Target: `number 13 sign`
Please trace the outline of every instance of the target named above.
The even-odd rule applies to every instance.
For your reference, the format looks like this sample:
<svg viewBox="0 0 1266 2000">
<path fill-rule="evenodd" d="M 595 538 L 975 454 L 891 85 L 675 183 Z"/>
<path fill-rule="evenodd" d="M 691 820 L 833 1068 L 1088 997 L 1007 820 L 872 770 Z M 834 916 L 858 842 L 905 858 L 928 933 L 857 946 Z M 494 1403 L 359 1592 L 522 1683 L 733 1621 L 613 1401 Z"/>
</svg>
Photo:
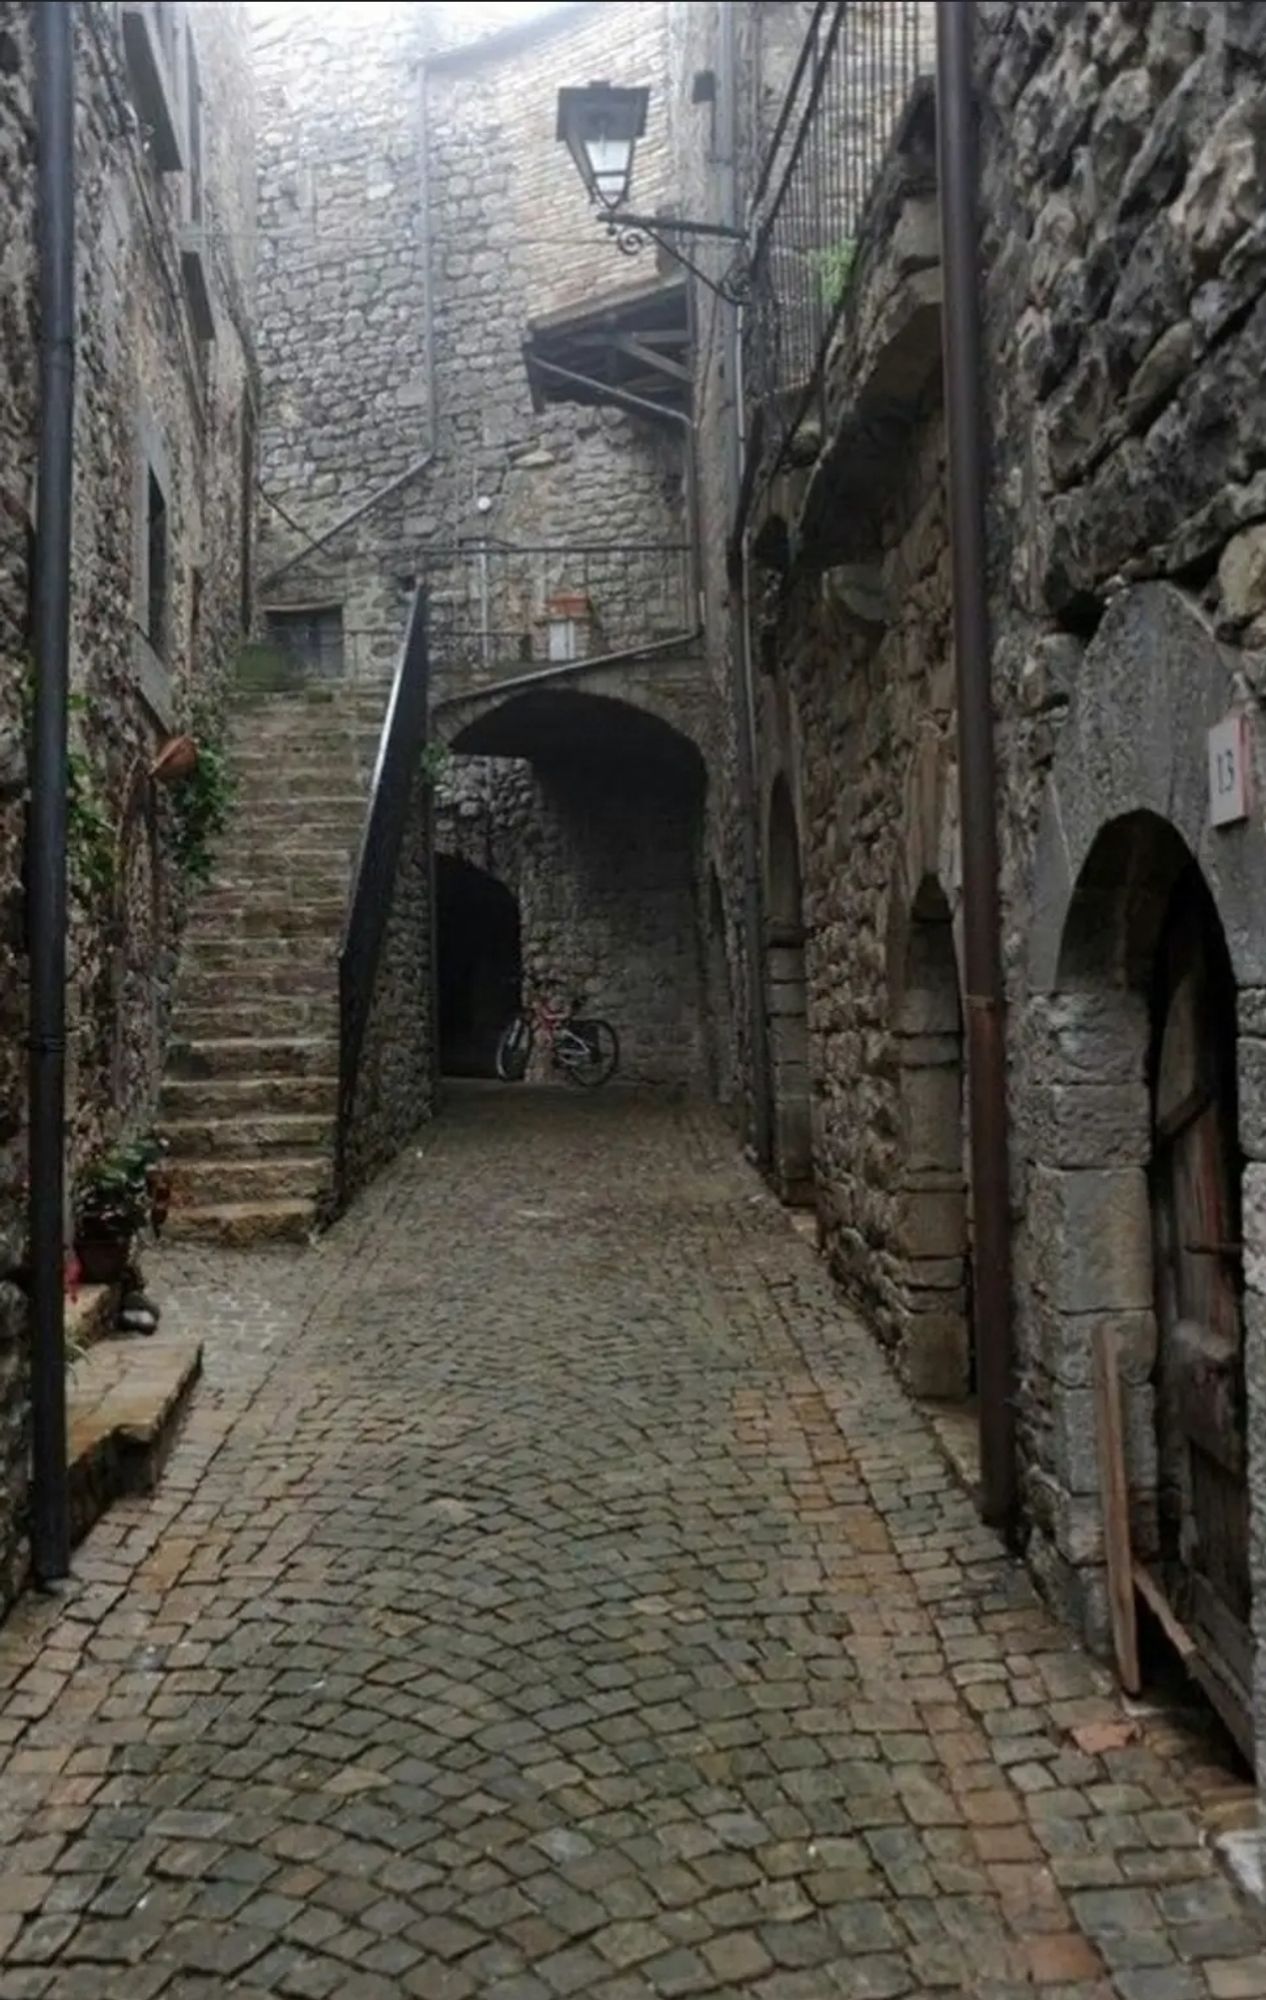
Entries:
<svg viewBox="0 0 1266 2000">
<path fill-rule="evenodd" d="M 1252 764 L 1250 722 L 1247 712 L 1241 711 L 1229 715 L 1208 731 L 1208 749 L 1210 800 L 1210 824 L 1215 827 L 1231 825 L 1245 820 L 1250 813 Z"/>
</svg>

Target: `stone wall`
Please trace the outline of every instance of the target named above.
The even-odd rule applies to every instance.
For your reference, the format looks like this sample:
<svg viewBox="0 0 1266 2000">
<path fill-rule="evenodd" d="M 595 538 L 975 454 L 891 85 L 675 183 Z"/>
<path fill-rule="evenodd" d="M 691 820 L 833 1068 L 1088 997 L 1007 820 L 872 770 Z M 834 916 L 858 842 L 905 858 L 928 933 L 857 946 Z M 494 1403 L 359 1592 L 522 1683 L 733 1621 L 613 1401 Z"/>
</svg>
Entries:
<svg viewBox="0 0 1266 2000">
<path fill-rule="evenodd" d="M 1261 808 L 1243 825 L 1210 830 L 1206 730 L 1235 706 L 1260 716 L 1266 441 L 1259 418 L 1266 278 L 1262 216 L 1266 21 L 1253 6 L 1138 7 L 982 8 L 988 357 L 995 453 L 991 526 L 1012 1063 L 1023 1438 L 1034 1561 L 1056 1600 L 1101 1636 L 1105 1619 L 1095 1481 L 1081 1445 L 1091 1325 L 1107 1308 L 1122 1309 L 1136 1538 L 1144 1553 L 1154 1544 L 1158 1470 L 1152 1390 L 1152 1226 L 1145 1193 L 1147 1028 L 1140 1021 L 1154 940 L 1137 897 L 1165 880 L 1163 829 L 1176 830 L 1212 892 L 1240 990 L 1241 1147 L 1244 1153 L 1246 1320 L 1257 1618 L 1266 1595 L 1266 1483 L 1259 1440 L 1266 1436 L 1255 1182 L 1259 1135 L 1251 1111 L 1258 1054 L 1251 1025 L 1266 923 L 1260 868 Z M 1099 840 L 1127 842 L 1120 823 L 1131 811 L 1153 815 L 1155 844 L 1122 845 L 1119 866 L 1135 888 L 1098 920 L 1120 948 L 1112 969 L 1093 977 L 1073 949 L 1089 859 Z"/>
<path fill-rule="evenodd" d="M 368 31 L 346 6 L 279 9 L 255 43 L 261 98 L 263 484 L 275 507 L 265 506 L 264 606 L 341 605 L 344 671 L 374 682 L 393 660 L 414 580 L 425 578 L 432 598 L 432 687 L 441 700 L 545 664 L 544 602 L 552 592 L 586 590 L 600 616 L 600 651 L 665 639 L 695 620 L 683 559 L 660 551 L 687 541 L 680 429 L 609 407 L 534 404 L 521 349 L 531 319 L 654 282 L 654 258 L 625 261 L 593 219 L 573 163 L 554 135 L 558 86 L 599 76 L 652 86 L 648 130 L 639 146 L 635 200 L 652 208 L 678 198 L 669 169 L 668 9 L 662 5 L 579 6 L 467 41 L 472 23 L 405 6 L 376 9 Z M 656 1082 L 704 1081 L 697 799 L 603 768 L 517 779 L 511 759 L 462 775 L 504 834 L 528 968 L 608 1012 L 624 1036 L 626 1073 Z M 358 520 L 313 552 L 305 546 L 368 501 Z M 687 700 L 676 725 L 694 742 L 701 701 Z M 703 687 L 700 661 L 669 661 L 666 679 L 688 672 Z"/>
<path fill-rule="evenodd" d="M 71 614 L 72 730 L 81 804 L 71 811 L 68 1028 L 69 1168 L 72 1176 L 121 1135 L 150 1123 L 160 1078 L 162 1038 L 186 890 L 172 860 L 170 800 L 156 794 L 146 775 L 157 745 L 177 727 L 214 733 L 242 623 L 244 409 L 250 393 L 252 271 L 251 94 L 240 8 L 199 3 L 186 10 L 201 82 L 204 265 L 216 338 L 197 338 L 177 251 L 176 228 L 190 212 L 185 174 L 160 171 L 136 121 L 115 11 L 94 5 L 76 10 L 76 219 L 77 349 Z M 23 1255 L 25 965 L 19 876 L 25 763 L 21 711 L 30 655 L 29 592 L 36 449 L 37 300 L 34 228 L 33 7 L 11 6 L 0 29 L 0 798 L 0 998 L 5 1026 L 0 1082 L 0 1260 L 12 1272 Z M 0 1340 L 0 1387 L 5 1443 L 0 1455 L 0 1605 L 22 1569 L 26 1395 L 15 1334 L 22 1308 L 6 1286 L 8 1337 Z M 159 646 L 149 646 L 144 513 L 151 470 L 166 502 L 166 582 Z"/>
<path fill-rule="evenodd" d="M 1208 729 L 1234 710 L 1260 735 L 1266 607 L 1266 440 L 1260 428 L 1266 19 L 1256 7 L 1122 5 L 981 7 L 983 273 L 990 425 L 990 570 L 1011 1114 L 1022 1501 L 1030 1562 L 1055 1603 L 1102 1645 L 1107 1626 L 1091 1382 L 1093 1340 L 1109 1328 L 1121 1345 L 1135 1552 L 1174 1566 L 1164 1515 L 1198 1530 L 1192 1481 L 1174 1416 L 1176 1369 L 1199 1363 L 1158 1341 L 1155 984 L 1165 912 L 1179 890 L 1206 897 L 1238 1001 L 1236 1168 L 1242 1160 L 1243 1311 L 1255 1626 L 1266 1614 L 1266 1493 L 1260 995 L 1266 947 L 1266 846 L 1260 788 L 1248 817 L 1222 830 L 1210 826 Z M 928 119 L 915 116 L 874 197 L 857 244 L 848 305 L 828 373 L 826 424 L 810 465 L 782 470 L 753 521 L 753 640 L 765 671 L 760 716 L 769 1024 L 776 1085 L 797 1091 L 808 1047 L 810 1170 L 827 1250 L 918 1388 L 943 1396 L 968 1386 L 972 1225 L 964 1146 L 957 779 L 939 384 L 939 272 Z M 790 1145 L 803 1122 L 794 1103 L 777 1132 Z M 774 1163 L 790 1194 L 805 1160 Z"/>
<path fill-rule="evenodd" d="M 420 773 L 414 783 L 405 822 L 400 856 L 391 890 L 391 903 L 348 1128 L 344 1136 L 343 1195 L 352 1196 L 402 1149 L 419 1126 L 434 1113 L 436 1100 L 435 1031 L 433 999 L 431 786 Z"/>
<path fill-rule="evenodd" d="M 262 111 L 260 174 L 263 303 L 260 338 L 266 387 L 263 442 L 265 604 L 340 604 L 347 672 L 373 679 L 390 667 L 412 581 L 425 574 L 433 589 L 436 633 L 475 617 L 482 583 L 476 562 L 452 554 L 456 543 L 676 543 L 683 540 L 680 446 L 671 430 L 614 409 L 534 408 L 520 348 L 530 320 L 636 278 L 593 222 L 572 163 L 554 137 L 556 88 L 567 77 L 654 80 L 661 74 L 666 10 L 656 6 L 579 7 L 454 48 L 436 42 L 458 28 L 408 6 L 376 9 L 370 32 L 342 5 L 282 9 L 255 41 Z M 509 601 L 577 584 L 565 560 L 525 565 L 493 555 L 490 624 L 507 627 Z M 656 89 L 647 139 L 639 150 L 639 197 L 655 203 L 666 190 L 665 92 Z M 467 650 L 436 644 L 436 693 L 471 669 Z M 306 546 L 368 502 L 367 512 L 313 553 Z"/>
</svg>

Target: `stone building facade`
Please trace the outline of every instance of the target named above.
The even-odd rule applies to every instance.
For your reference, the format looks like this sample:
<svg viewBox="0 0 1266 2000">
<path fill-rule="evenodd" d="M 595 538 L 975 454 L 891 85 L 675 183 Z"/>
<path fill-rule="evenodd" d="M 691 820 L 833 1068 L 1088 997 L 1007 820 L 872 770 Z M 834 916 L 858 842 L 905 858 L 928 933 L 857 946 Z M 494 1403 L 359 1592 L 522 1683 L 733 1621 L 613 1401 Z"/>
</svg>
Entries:
<svg viewBox="0 0 1266 2000">
<path fill-rule="evenodd" d="M 68 1030 L 69 1168 L 72 1178 L 119 1138 L 145 1129 L 154 1118 L 169 992 L 187 890 L 174 856 L 171 800 L 148 777 L 154 753 L 168 735 L 191 727 L 205 741 L 218 732 L 233 661 L 249 616 L 254 417 L 252 99 L 243 12 L 233 4 L 150 9 L 90 5 L 75 9 L 77 318 L 71 626 L 72 733 Z M 0 998 L 5 1026 L 0 1084 L 0 1254 L 8 1274 L 23 1260 L 25 968 L 21 868 L 37 418 L 38 326 L 34 199 L 33 6 L 14 4 L 0 22 L 0 883 Z M 4 1411 L 0 1494 L 0 1606 L 22 1572 L 27 1443 L 23 1297 L 8 1281 L 0 1289 L 0 1396 Z"/>
<path fill-rule="evenodd" d="M 1108 1621 L 1093 1382 L 1096 1341 L 1115 1339 L 1123 1382 L 1133 1546 L 1196 1637 L 1201 1677 L 1242 1741 L 1252 1742 L 1254 1634 L 1266 1615 L 1261 998 L 1266 937 L 1266 830 L 1259 789 L 1221 825 L 1211 809 L 1230 742 L 1260 774 L 1263 506 L 1259 343 L 1266 26 L 1251 6 L 977 8 L 992 633 L 1010 1126 L 1021 1538 L 1051 1600 L 1105 1648 Z M 966 1122 L 959 781 L 947 510 L 933 100 L 915 92 L 877 174 L 851 251 L 847 299 L 815 413 L 778 463 L 757 465 L 746 570 L 712 573 L 719 603 L 745 585 L 756 692 L 764 954 L 762 998 L 772 1079 L 775 1177 L 786 1194 L 816 1204 L 824 1250 L 919 1392 L 959 1400 L 974 1389 L 973 1222 Z M 718 829 L 728 907 L 738 906 L 737 844 L 723 810 Z M 719 420 L 705 429 L 706 478 L 719 488 L 726 443 Z M 710 656 L 719 689 L 731 670 L 710 623 Z M 738 798 L 732 739 L 723 796 Z M 746 1092 L 756 1070 L 740 1040 Z"/>
<path fill-rule="evenodd" d="M 529 377 L 523 347 L 534 331 L 664 283 L 653 258 L 627 264 L 589 214 L 573 165 L 554 135 L 558 85 L 597 77 L 653 85 L 636 198 L 652 207 L 671 199 L 668 7 L 569 6 L 472 37 L 472 19 L 406 6 L 375 9 L 372 36 L 345 6 L 283 8 L 256 35 L 255 59 L 261 98 L 262 607 L 265 633 L 308 672 L 379 683 L 391 669 L 415 581 L 429 589 L 437 732 L 454 753 L 436 794 L 436 844 L 450 949 L 437 944 L 444 1018 L 467 1011 L 445 976 L 473 978 L 470 945 L 502 890 L 514 903 L 497 968 L 478 971 L 480 1034 L 452 1061 L 486 1070 L 523 975 L 614 1020 L 621 1033 L 625 1076 L 674 1086 L 702 1082 L 710 1059 L 701 1015 L 707 945 L 701 833 L 706 704 L 690 558 L 682 420 L 612 400 L 558 400 L 548 374 Z M 698 697 L 673 711 L 667 759 L 647 745 L 646 668 L 610 669 L 591 705 L 565 705 L 543 731 L 497 688 L 570 658 L 648 649 L 674 684 L 686 677 Z M 496 868 L 471 861 L 468 814 L 476 796 L 496 824 Z M 445 706 L 482 690 L 486 697 L 465 736 Z M 465 762 L 491 733 L 498 760 L 478 770 Z"/>
</svg>

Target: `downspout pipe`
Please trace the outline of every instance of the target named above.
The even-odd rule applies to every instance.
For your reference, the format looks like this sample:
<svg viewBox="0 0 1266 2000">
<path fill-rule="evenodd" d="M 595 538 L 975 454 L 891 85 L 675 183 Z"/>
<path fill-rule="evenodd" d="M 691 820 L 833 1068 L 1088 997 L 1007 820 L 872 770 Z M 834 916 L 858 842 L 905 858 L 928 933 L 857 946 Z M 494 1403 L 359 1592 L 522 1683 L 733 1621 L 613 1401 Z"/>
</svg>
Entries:
<svg viewBox="0 0 1266 2000">
<path fill-rule="evenodd" d="M 41 0 L 34 10 L 36 63 L 37 211 L 40 318 L 40 416 L 34 592 L 35 694 L 31 751 L 27 873 L 29 972 L 29 1235 L 32 1445 L 31 1552 L 36 1579 L 45 1585 L 67 1576 L 69 1565 L 64 1299 L 66 921 L 67 913 L 67 736 L 74 381 L 74 9 L 55 0 Z"/>
<path fill-rule="evenodd" d="M 1016 1523 L 1015 1393 L 1004 987 L 1000 935 L 998 836 L 985 521 L 986 457 L 983 400 L 983 349 L 979 268 L 978 135 L 973 75 L 974 7 L 971 0 L 944 2 L 936 8 L 938 177 L 944 288 L 943 335 L 964 912 L 964 971 L 974 1229 L 974 1299 L 981 1426 L 981 1508 L 985 1520 L 1013 1534 Z"/>
<path fill-rule="evenodd" d="M 766 1171 L 773 1165 L 773 1107 L 764 968 L 764 910 L 760 842 L 761 809 L 757 779 L 757 728 L 750 626 L 749 569 L 746 535 L 740 535 L 737 604 L 731 608 L 731 693 L 736 749 L 740 857 L 743 881 L 742 920 L 747 976 L 745 993 L 752 1093 L 751 1143 L 757 1166 Z M 724 162 L 722 222 L 736 229 L 742 224 L 737 157 L 738 144 L 736 7 L 720 3 L 719 151 Z M 743 490 L 745 411 L 740 308 L 723 299 L 725 368 L 733 415 L 727 426 L 726 507 L 728 522 L 736 523 Z"/>
</svg>

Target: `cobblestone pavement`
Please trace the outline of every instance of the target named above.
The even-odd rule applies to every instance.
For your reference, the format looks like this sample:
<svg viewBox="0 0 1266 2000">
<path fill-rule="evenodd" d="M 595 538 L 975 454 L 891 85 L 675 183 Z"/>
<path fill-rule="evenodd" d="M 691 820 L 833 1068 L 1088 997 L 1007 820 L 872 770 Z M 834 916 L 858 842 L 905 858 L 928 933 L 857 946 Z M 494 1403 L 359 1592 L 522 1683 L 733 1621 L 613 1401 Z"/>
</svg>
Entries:
<svg viewBox="0 0 1266 2000">
<path fill-rule="evenodd" d="M 1211 1786 L 1172 1729 L 1127 1722 L 1102 1677 L 1052 1624 L 949 1477 L 925 1427 L 800 1240 L 704 1113 L 619 1099 L 470 1092 L 336 1232 L 310 1252 L 164 1257 L 169 1318 L 206 1334 L 208 1373 L 157 1498 L 118 1507 L 80 1550 L 75 1584 L 59 1604 L 27 1599 L 1 1633 L 0 2000 L 286 1996 L 650 2000 L 697 1994 L 800 2000 L 967 1991 L 1179 2000 L 1266 1994 L 1257 1923 L 1219 1873 L 1201 1832 Z"/>
</svg>

